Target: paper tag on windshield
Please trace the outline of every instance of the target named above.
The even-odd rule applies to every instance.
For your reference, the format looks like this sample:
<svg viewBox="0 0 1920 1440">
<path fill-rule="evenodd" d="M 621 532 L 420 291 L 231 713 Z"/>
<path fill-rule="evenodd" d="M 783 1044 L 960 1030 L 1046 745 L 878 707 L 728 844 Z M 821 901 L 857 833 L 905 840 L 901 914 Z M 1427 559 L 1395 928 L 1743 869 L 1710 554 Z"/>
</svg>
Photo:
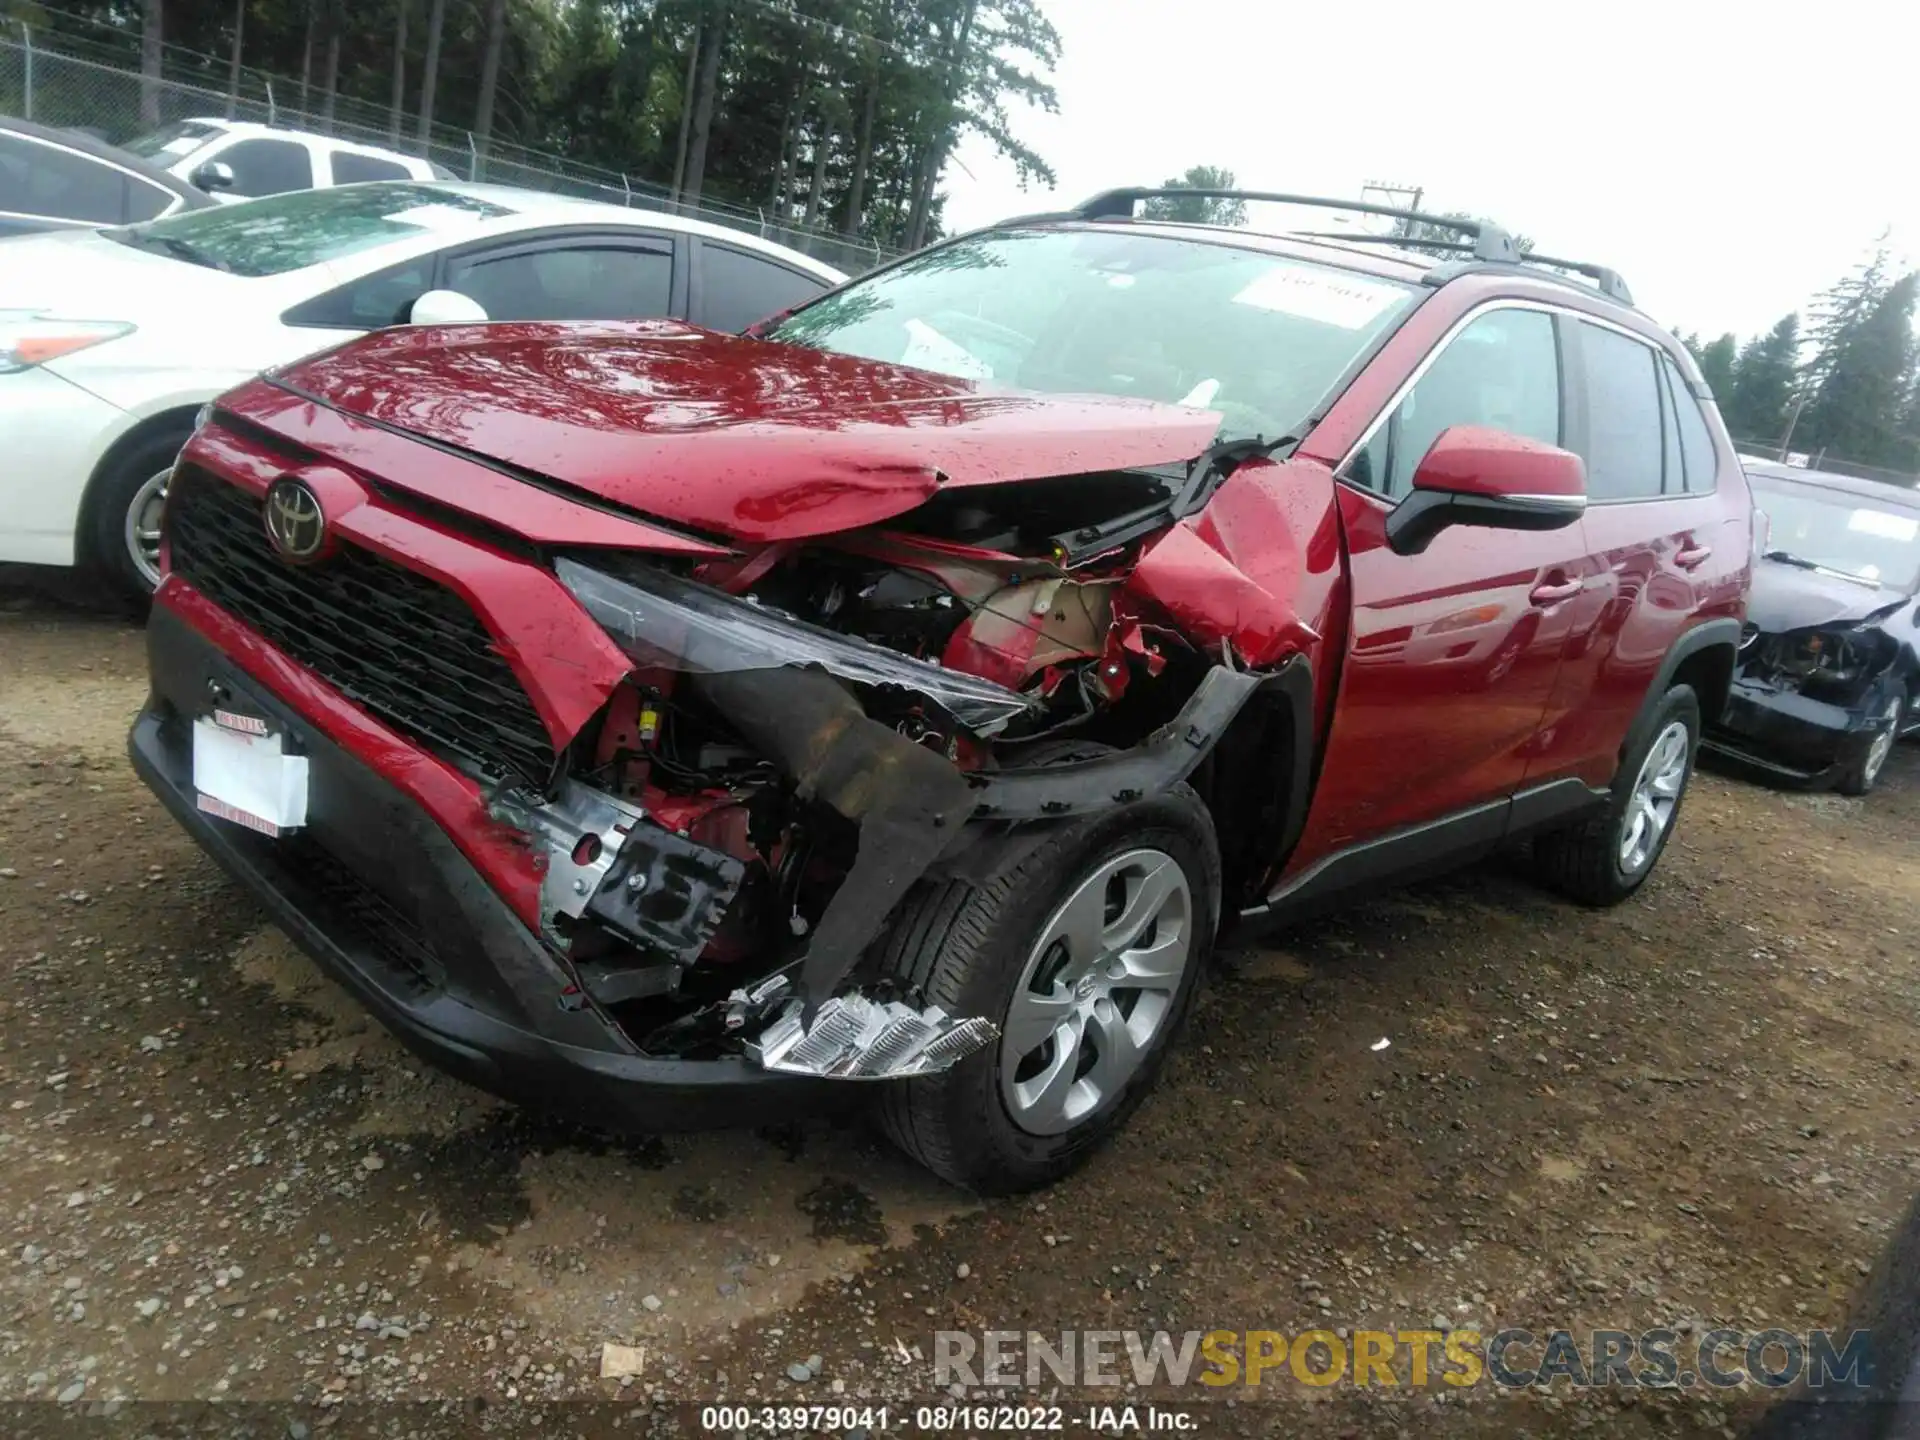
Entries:
<svg viewBox="0 0 1920 1440">
<path fill-rule="evenodd" d="M 414 226 L 436 232 L 472 228 L 489 218 L 485 213 L 459 206 L 431 203 L 427 203 L 394 212 L 382 217 L 389 222 Z"/>
<path fill-rule="evenodd" d="M 1404 288 L 1372 281 L 1364 277 L 1316 268 L 1277 265 L 1249 283 L 1234 298 L 1234 302 L 1352 330 L 1364 328 L 1406 297 Z"/>
<path fill-rule="evenodd" d="M 909 319 L 903 323 L 910 339 L 900 360 L 903 364 L 965 379 L 985 380 L 994 378 L 992 367 L 921 320 Z"/>
<path fill-rule="evenodd" d="M 1905 517 L 1870 509 L 1856 509 L 1851 514 L 1848 528 L 1852 531 L 1902 542 L 1911 542 L 1920 537 L 1920 517 Z"/>
</svg>

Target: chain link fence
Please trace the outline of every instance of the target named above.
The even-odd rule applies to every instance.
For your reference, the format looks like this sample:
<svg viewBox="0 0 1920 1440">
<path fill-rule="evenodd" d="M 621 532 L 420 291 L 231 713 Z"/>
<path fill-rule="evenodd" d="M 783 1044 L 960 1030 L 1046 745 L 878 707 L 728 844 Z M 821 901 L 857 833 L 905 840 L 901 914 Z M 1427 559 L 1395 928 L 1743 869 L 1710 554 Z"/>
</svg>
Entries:
<svg viewBox="0 0 1920 1440">
<path fill-rule="evenodd" d="M 768 217 L 762 212 L 704 199 L 696 204 L 676 203 L 671 188 L 558 156 L 495 141 L 483 148 L 469 132 L 435 123 L 424 144 L 417 135 L 417 118 L 406 115 L 396 136 L 387 109 L 336 95 L 330 116 L 321 109 L 318 89 L 244 70 L 236 87 L 225 88 L 168 77 L 148 83 L 137 70 L 70 52 L 88 46 L 64 39 L 56 51 L 23 27 L 0 36 L 0 112 L 52 127 L 83 129 L 112 143 L 124 143 L 162 123 L 193 118 L 224 118 L 315 131 L 426 157 L 458 177 L 685 215 L 785 245 L 850 273 L 864 272 L 892 256 L 880 247 Z M 143 118 L 144 88 L 150 83 L 158 104 L 158 119 Z"/>
<path fill-rule="evenodd" d="M 1792 450 L 1782 453 L 1778 440 L 1746 440 L 1734 438 L 1735 449 L 1742 454 L 1772 460 L 1798 468 L 1870 480 L 1920 490 L 1920 473 L 1855 462 L 1823 449 L 1806 452 Z"/>
</svg>

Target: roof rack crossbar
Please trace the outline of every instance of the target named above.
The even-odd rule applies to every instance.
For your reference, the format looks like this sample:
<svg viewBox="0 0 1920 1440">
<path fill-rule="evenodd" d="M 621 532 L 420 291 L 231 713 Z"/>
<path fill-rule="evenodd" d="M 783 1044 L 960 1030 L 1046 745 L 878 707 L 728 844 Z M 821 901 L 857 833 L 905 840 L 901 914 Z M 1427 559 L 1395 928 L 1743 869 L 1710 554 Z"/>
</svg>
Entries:
<svg viewBox="0 0 1920 1440">
<path fill-rule="evenodd" d="M 1419 222 L 1463 235 L 1472 243 L 1464 248 L 1480 260 L 1502 263 L 1517 263 L 1522 257 L 1509 231 L 1489 222 L 1440 215 L 1345 199 L 1227 188 L 1168 187 L 1124 187 L 1101 192 L 1075 208 L 1073 214 L 1084 220 L 1131 219 L 1139 201 L 1158 198 L 1193 198 L 1269 202 L 1381 216 Z"/>
</svg>

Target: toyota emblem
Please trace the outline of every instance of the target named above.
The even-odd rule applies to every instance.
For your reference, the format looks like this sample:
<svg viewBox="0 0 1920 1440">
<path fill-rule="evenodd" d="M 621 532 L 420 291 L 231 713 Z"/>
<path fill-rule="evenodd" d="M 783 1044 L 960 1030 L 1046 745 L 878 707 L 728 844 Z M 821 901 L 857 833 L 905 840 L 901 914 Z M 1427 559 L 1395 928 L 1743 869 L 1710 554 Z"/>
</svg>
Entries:
<svg viewBox="0 0 1920 1440">
<path fill-rule="evenodd" d="M 268 489 L 265 505 L 265 527 L 270 541 L 283 558 L 295 562 L 308 562 L 320 556 L 327 538 L 326 519 L 317 496 L 304 482 L 285 476 Z"/>
</svg>

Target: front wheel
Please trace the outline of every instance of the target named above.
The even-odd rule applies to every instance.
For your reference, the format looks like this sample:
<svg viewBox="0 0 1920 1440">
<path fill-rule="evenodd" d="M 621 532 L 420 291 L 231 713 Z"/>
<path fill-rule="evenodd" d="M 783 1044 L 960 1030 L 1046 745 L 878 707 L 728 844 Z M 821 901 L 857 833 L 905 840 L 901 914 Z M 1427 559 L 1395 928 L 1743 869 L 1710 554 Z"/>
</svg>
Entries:
<svg viewBox="0 0 1920 1440">
<path fill-rule="evenodd" d="M 129 600 L 142 604 L 160 582 L 160 521 L 173 465 L 189 434 L 183 429 L 160 432 L 138 443 L 111 461 L 111 468 L 101 475 L 91 502 L 91 538 L 93 556 L 102 571 Z"/>
<path fill-rule="evenodd" d="M 1021 833 L 1002 843 L 1008 864 L 971 867 L 993 880 L 929 882 L 911 896 L 882 943 L 882 965 L 891 979 L 921 1003 L 937 1004 L 955 1016 L 987 1016 L 1001 1031 L 998 1041 L 946 1071 L 893 1085 L 881 1097 L 880 1122 L 897 1145 L 946 1180 L 984 1194 L 1017 1192 L 1051 1183 L 1075 1168 L 1098 1143 L 1117 1130 L 1149 1090 L 1197 992 L 1217 928 L 1221 865 L 1209 815 L 1192 789 L 1183 786 L 1062 829 L 1037 847 Z"/>
<path fill-rule="evenodd" d="M 1642 739 L 1623 757 L 1604 810 L 1577 825 L 1536 839 L 1535 856 L 1544 880 L 1574 900 L 1597 907 L 1616 904 L 1633 894 L 1647 878 L 1671 837 L 1691 775 L 1700 728 L 1699 702 L 1691 686 L 1677 684 L 1664 695 Z"/>
<path fill-rule="evenodd" d="M 1870 742 L 1859 758 L 1843 772 L 1835 784 L 1840 793 L 1852 796 L 1864 796 L 1876 787 L 1900 733 L 1907 708 L 1906 696 L 1902 693 L 1896 693 L 1885 701 Z"/>
</svg>

